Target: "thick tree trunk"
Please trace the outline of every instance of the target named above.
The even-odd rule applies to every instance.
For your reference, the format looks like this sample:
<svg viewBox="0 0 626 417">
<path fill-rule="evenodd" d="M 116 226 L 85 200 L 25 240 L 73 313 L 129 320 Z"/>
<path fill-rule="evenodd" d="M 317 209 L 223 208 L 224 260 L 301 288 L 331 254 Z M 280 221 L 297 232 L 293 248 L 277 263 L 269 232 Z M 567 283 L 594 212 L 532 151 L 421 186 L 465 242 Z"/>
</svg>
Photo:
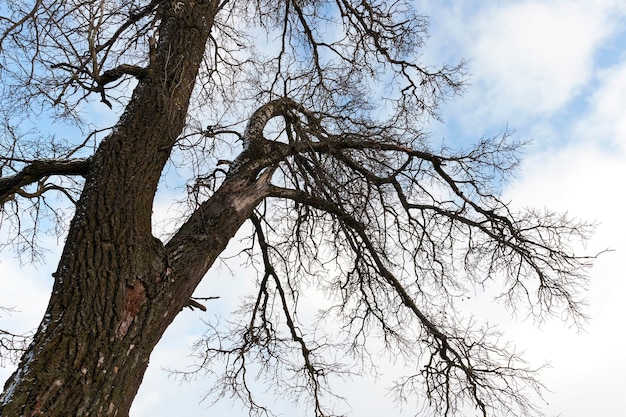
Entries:
<svg viewBox="0 0 626 417">
<path fill-rule="evenodd" d="M 252 175 L 232 176 L 188 221 L 166 247 L 151 234 L 151 212 L 158 181 L 174 142 L 184 127 L 186 111 L 217 8 L 218 2 L 197 0 L 185 2 L 163 2 L 158 47 L 145 78 L 141 79 L 125 112 L 114 131 L 102 144 L 94 156 L 57 271 L 52 294 L 46 314 L 16 373 L 8 380 L 0 404 L 0 413 L 3 417 L 32 416 L 127 416 L 147 366 L 150 354 L 167 327 L 185 304 L 208 269 L 264 194 L 263 185 Z"/>
<path fill-rule="evenodd" d="M 201 206 L 165 248 L 156 238 L 129 245 L 129 236 L 135 234 L 128 231 L 117 239 L 103 241 L 94 230 L 78 239 L 78 243 L 65 252 L 59 270 L 48 310 L 34 340 L 17 371 L 6 384 L 0 416 L 127 416 L 148 364 L 150 354 L 168 326 L 188 300 L 205 273 L 258 203 L 267 193 L 264 183 L 235 177 L 223 185 L 212 198 Z"/>
</svg>

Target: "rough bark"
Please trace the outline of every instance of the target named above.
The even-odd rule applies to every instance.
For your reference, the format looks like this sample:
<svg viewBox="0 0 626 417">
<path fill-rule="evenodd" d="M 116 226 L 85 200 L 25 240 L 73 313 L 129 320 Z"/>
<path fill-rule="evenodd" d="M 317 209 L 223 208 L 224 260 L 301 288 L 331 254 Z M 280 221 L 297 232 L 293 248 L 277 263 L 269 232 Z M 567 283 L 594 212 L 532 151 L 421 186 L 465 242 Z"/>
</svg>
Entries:
<svg viewBox="0 0 626 417">
<path fill-rule="evenodd" d="M 219 2 L 211 1 L 163 2 L 160 11 L 162 19 L 155 59 L 137 85 L 130 103 L 112 134 L 105 139 L 91 160 L 85 183 L 55 277 L 54 287 L 45 317 L 17 371 L 7 382 L 0 407 L 1 416 L 127 416 L 146 369 L 151 351 L 175 316 L 185 304 L 202 277 L 242 223 L 249 215 L 263 193 L 254 175 L 235 175 L 196 212 L 166 247 L 151 234 L 151 209 L 159 178 L 174 143 L 184 126 L 187 107 Z M 234 197 L 249 194 L 253 197 L 242 200 Z"/>
</svg>

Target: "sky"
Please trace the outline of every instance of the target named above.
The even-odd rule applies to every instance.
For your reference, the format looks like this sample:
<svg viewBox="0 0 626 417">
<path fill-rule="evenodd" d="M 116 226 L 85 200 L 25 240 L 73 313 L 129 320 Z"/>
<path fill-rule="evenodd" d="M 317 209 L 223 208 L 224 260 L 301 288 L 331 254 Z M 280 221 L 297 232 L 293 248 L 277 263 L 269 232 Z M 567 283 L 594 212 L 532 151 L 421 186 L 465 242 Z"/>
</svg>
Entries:
<svg viewBox="0 0 626 417">
<path fill-rule="evenodd" d="M 541 377 L 551 391 L 546 393 L 543 409 L 548 417 L 622 416 L 626 407 L 626 362 L 622 358 L 626 343 L 626 304 L 622 299 L 626 291 L 626 275 L 621 263 L 626 253 L 626 218 L 623 214 L 622 183 L 626 178 L 626 3 L 620 0 L 471 1 L 449 0 L 438 2 L 416 0 L 417 10 L 431 18 L 430 36 L 422 60 L 433 65 L 467 59 L 471 79 L 464 95 L 442 106 L 443 123 L 433 121 L 430 127 L 433 140 L 463 145 L 512 128 L 517 139 L 530 139 L 519 172 L 503 192 L 515 207 L 546 207 L 598 223 L 597 231 L 586 249 L 590 254 L 609 248 L 613 250 L 600 256 L 591 272 L 587 314 L 591 317 L 582 331 L 563 324 L 558 318 L 540 325 L 510 316 L 503 320 L 502 328 L 525 354 L 531 366 L 551 362 Z M 226 401 L 212 408 L 200 399 L 207 389 L 205 379 L 184 383 L 171 376 L 166 369 L 184 369 L 191 364 L 189 347 L 203 331 L 202 320 L 228 308 L 227 301 L 214 300 L 206 313 L 185 311 L 171 327 L 151 357 L 150 367 L 131 411 L 131 417 L 163 417 L 173 415 L 212 415 L 246 416 L 246 412 Z M 16 312 L 0 317 L 0 327 L 28 330 L 37 326 L 45 308 L 58 253 L 54 248 L 47 258 L 51 263 L 36 266 L 22 265 L 8 254 L 0 257 L 0 306 L 15 306 Z M 350 399 L 351 415 L 362 417 L 387 415 L 410 416 L 412 409 L 399 410 L 385 395 L 382 381 L 355 380 L 339 388 Z M 200 296 L 245 290 L 241 284 L 249 271 L 235 269 L 232 273 L 216 266 L 196 293 Z M 6 379 L 14 369 L 9 366 L 0 368 L 0 380 Z M 164 215 L 167 205 L 155 207 L 155 217 Z M 55 238 L 48 236 L 47 247 L 59 247 Z M 301 415 L 283 404 L 287 416 Z"/>
</svg>

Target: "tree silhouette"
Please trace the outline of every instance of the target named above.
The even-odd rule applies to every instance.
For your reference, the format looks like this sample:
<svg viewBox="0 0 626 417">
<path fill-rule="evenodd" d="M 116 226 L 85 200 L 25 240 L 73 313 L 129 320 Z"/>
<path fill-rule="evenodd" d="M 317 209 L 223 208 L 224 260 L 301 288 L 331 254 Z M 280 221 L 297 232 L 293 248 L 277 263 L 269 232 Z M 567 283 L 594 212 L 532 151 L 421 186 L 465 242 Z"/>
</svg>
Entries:
<svg viewBox="0 0 626 417">
<path fill-rule="evenodd" d="M 258 270 L 257 293 L 244 302 L 228 328 L 212 326 L 196 346 L 203 354 L 202 368 L 221 371 L 212 389 L 215 396 L 235 395 L 256 414 L 272 413 L 257 400 L 252 382 L 262 374 L 268 383 L 299 400 L 316 416 L 335 415 L 329 400 L 334 375 L 350 375 L 373 360 L 367 348 L 374 338 L 413 367 L 413 373 L 398 381 L 394 391 L 400 400 L 421 394 L 434 415 L 451 416 L 469 403 L 485 415 L 530 415 L 538 411 L 527 391 L 542 388 L 534 373 L 491 327 L 477 325 L 458 313 L 458 300 L 478 287 L 499 288 L 500 298 L 510 306 L 526 305 L 536 317 L 565 312 L 575 319 L 583 318 L 579 297 L 591 259 L 574 254 L 573 244 L 589 234 L 589 226 L 547 211 L 514 211 L 498 196 L 503 183 L 518 164 L 518 147 L 507 132 L 464 149 L 436 148 L 425 127 L 437 114 L 438 104 L 461 91 L 466 77 L 463 63 L 433 67 L 418 60 L 429 23 L 405 2 L 289 0 L 285 1 L 171 0 L 33 0 L 1 3 L 0 56 L 4 134 L 0 143 L 2 226 L 8 228 L 7 246 L 37 256 L 37 233 L 50 222 L 66 236 L 46 314 L 0 397 L 0 413 L 7 416 L 127 416 L 156 343 L 184 306 L 205 307 L 192 293 L 243 224 L 251 225 L 250 244 L 242 250 Z M 158 186 L 171 165 L 186 175 L 188 213 L 164 243 L 152 235 L 152 209 Z M 298 316 L 300 296 L 313 288 L 329 298 L 314 322 L 304 323 Z M 83 113 L 98 102 L 122 114 L 113 127 L 94 126 Z M 46 135 L 38 121 L 43 114 L 83 135 Z M 0 347 L 13 353 L 22 339 L 5 331 Z"/>
</svg>

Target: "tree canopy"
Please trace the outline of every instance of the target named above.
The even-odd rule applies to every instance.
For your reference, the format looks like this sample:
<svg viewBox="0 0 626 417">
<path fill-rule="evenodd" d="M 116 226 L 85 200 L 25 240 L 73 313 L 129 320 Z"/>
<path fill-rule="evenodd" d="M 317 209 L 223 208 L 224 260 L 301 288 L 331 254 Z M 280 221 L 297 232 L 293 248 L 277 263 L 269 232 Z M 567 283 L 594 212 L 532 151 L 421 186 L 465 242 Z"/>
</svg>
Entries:
<svg viewBox="0 0 626 417">
<path fill-rule="evenodd" d="M 212 325 L 197 346 L 202 353 L 201 367 L 216 373 L 212 394 L 237 397 L 254 414 L 271 414 L 271 408 L 257 400 L 254 381 L 259 378 L 296 400 L 315 416 L 339 415 L 332 402 L 334 378 L 354 376 L 377 361 L 368 348 L 378 342 L 413 368 L 393 389 L 401 402 L 415 398 L 434 415 L 453 416 L 471 405 L 484 416 L 539 414 L 532 395 L 542 387 L 534 372 L 496 330 L 459 314 L 459 301 L 477 289 L 490 287 L 508 307 L 525 309 L 538 320 L 555 313 L 579 322 L 584 316 L 580 299 L 592 257 L 578 255 L 573 248 L 590 233 L 590 226 L 558 213 L 531 209 L 516 211 L 500 197 L 502 186 L 518 166 L 520 145 L 508 132 L 459 148 L 438 147 L 428 132 L 428 123 L 437 118 L 440 103 L 462 92 L 467 78 L 464 62 L 438 66 L 420 61 L 429 23 L 407 1 L 229 0 L 38 0 L 0 3 L 0 85 L 4 134 L 0 139 L 0 220 L 7 236 L 3 249 L 38 257 L 37 235 L 49 227 L 65 238 L 47 311 L 29 346 L 8 330 L 2 334 L 2 355 L 24 350 L 15 373 L 7 382 L 0 400 L 1 415 L 126 416 L 141 382 L 151 351 L 183 307 L 205 308 L 192 293 L 244 224 L 252 233 L 242 251 L 257 274 L 256 289 L 226 326 Z M 153 233 L 153 206 L 156 193 L 170 181 L 183 183 L 185 216 L 176 219 L 172 234 L 160 240 Z M 298 313 L 307 291 L 319 291 L 327 298 L 315 320 L 306 323 Z M 108 127 L 89 115 L 96 107 L 120 118 Z"/>
</svg>

